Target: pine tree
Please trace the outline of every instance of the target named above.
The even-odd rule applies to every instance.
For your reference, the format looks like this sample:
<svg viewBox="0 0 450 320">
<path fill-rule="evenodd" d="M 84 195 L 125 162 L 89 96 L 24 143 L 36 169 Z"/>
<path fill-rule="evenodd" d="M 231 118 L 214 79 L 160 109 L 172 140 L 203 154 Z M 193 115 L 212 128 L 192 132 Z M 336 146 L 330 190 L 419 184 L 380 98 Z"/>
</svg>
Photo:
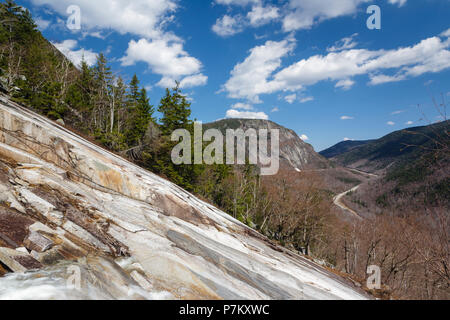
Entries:
<svg viewBox="0 0 450 320">
<path fill-rule="evenodd" d="M 170 136 L 174 130 L 179 129 L 185 129 L 192 130 L 192 121 L 188 120 L 191 114 L 191 105 L 186 98 L 182 93 L 178 81 L 176 87 L 171 90 L 166 89 L 166 95 L 161 100 L 158 110 L 163 115 L 160 120 L 162 124 L 161 129 L 164 135 Z"/>
<path fill-rule="evenodd" d="M 91 128 L 90 120 L 92 119 L 91 115 L 94 108 L 95 87 L 94 76 L 93 70 L 90 68 L 83 57 L 80 68 L 80 72 L 75 82 L 71 85 L 69 87 L 65 100 L 66 103 L 74 109 L 79 116 L 80 125 L 86 128 Z"/>
<path fill-rule="evenodd" d="M 94 76 L 96 95 L 95 93 L 94 112 L 94 124 L 96 128 L 97 134 L 101 134 L 107 132 L 110 101 L 109 100 L 109 88 L 113 80 L 113 76 L 110 68 L 107 64 L 107 60 L 103 53 L 99 53 L 96 66 L 94 68 Z"/>
<path fill-rule="evenodd" d="M 130 92 L 128 97 L 129 99 L 130 104 L 133 105 L 138 101 L 139 97 L 139 85 L 140 83 L 138 78 L 136 74 L 134 74 L 129 86 L 129 90 Z"/>
</svg>

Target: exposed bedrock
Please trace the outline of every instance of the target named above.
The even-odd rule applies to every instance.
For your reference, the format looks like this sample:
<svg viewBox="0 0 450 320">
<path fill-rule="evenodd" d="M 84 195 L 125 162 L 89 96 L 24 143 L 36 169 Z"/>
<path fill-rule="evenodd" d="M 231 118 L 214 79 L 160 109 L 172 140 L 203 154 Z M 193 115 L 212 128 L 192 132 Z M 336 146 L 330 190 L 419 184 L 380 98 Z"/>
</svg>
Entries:
<svg viewBox="0 0 450 320">
<path fill-rule="evenodd" d="M 44 285 L 53 289 L 33 298 L 68 299 L 301 299 L 367 299 L 366 295 L 348 282 L 301 256 L 279 247 L 223 212 L 204 202 L 175 185 L 89 142 L 47 119 L 18 106 L 5 98 L 0 98 L 0 275 L 7 273 L 0 280 L 0 298 L 30 298 L 24 283 L 31 287 Z M 66 285 L 79 273 L 81 290 Z"/>
</svg>

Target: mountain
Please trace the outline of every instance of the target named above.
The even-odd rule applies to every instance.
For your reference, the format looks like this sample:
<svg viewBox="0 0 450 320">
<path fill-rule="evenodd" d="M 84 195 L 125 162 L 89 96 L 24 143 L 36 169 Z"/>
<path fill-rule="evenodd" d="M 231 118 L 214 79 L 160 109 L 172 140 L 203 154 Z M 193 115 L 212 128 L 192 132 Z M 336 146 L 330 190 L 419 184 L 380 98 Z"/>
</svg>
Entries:
<svg viewBox="0 0 450 320">
<path fill-rule="evenodd" d="M 368 140 L 364 141 L 344 141 L 337 144 L 323 151 L 322 151 L 318 153 L 328 159 L 333 158 L 340 155 L 348 152 L 357 147 L 368 144 L 369 143 L 374 141 L 372 140 Z"/>
<path fill-rule="evenodd" d="M 439 147 L 441 143 L 448 144 L 450 122 L 449 120 L 431 125 L 411 128 L 394 132 L 379 139 L 370 141 L 367 143 L 352 148 L 346 152 L 337 154 L 332 160 L 343 166 L 361 169 L 366 171 L 373 172 L 387 168 L 397 164 L 408 163 L 418 159 L 428 152 Z"/>
<path fill-rule="evenodd" d="M 271 121 L 266 120 L 246 119 L 226 119 L 215 122 L 206 124 L 205 123 L 204 128 L 209 129 L 213 128 L 221 131 L 225 135 L 227 129 L 235 130 L 240 129 L 244 130 L 253 129 L 258 130 L 265 129 L 269 130 L 274 129 L 278 129 L 280 132 L 280 166 L 286 168 L 290 168 L 302 170 L 309 169 L 323 169 L 331 167 L 328 160 L 318 154 L 310 144 L 306 143 L 293 131 Z"/>
<path fill-rule="evenodd" d="M 211 205 L 200 200 L 179 187 L 103 149 L 45 118 L 1 97 L 0 107 L 0 274 L 7 273 L 0 280 L 0 299 L 13 296 L 18 299 L 37 298 L 29 295 L 39 286 L 39 299 L 107 299 L 111 298 L 138 299 L 367 299 L 366 295 L 344 279 L 328 271 L 306 258 L 272 243 L 266 238 Z M 80 290 L 72 290 L 65 284 L 73 278 L 81 274 Z"/>
<path fill-rule="evenodd" d="M 431 212 L 448 212 L 450 205 L 450 121 L 445 121 L 435 124 L 407 129 L 394 132 L 380 139 L 355 147 L 344 153 L 335 156 L 332 160 L 343 166 L 359 169 L 368 172 L 377 173 L 380 177 L 374 181 L 360 185 L 357 191 L 353 192 L 346 204 L 354 210 L 364 214 L 379 214 L 386 213 L 398 215 L 409 215 L 414 212 L 418 213 Z"/>
</svg>

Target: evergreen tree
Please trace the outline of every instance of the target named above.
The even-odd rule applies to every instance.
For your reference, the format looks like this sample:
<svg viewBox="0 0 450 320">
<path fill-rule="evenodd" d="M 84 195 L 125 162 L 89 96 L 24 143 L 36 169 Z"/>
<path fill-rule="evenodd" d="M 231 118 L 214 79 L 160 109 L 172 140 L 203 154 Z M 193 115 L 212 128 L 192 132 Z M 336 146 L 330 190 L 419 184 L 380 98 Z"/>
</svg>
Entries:
<svg viewBox="0 0 450 320">
<path fill-rule="evenodd" d="M 107 60 L 103 53 L 100 53 L 97 58 L 97 63 L 93 69 L 94 75 L 94 87 L 95 92 L 93 116 L 94 116 L 94 126 L 96 130 L 96 134 L 100 136 L 108 131 L 108 123 L 110 102 L 109 91 L 110 86 L 114 79 L 110 68 L 107 63 Z"/>
<path fill-rule="evenodd" d="M 128 97 L 129 99 L 130 104 L 134 106 L 134 104 L 138 101 L 139 97 L 139 85 L 140 83 L 138 78 L 136 74 L 134 74 L 129 86 L 129 90 L 130 92 Z"/>
<path fill-rule="evenodd" d="M 154 112 L 153 106 L 151 105 L 145 89 L 139 89 L 139 80 L 136 74 L 135 74 L 132 79 L 129 86 L 128 103 L 128 107 L 129 113 L 127 129 L 127 140 L 129 145 L 132 146 L 140 145 L 142 143 L 142 139 L 148 127 L 150 121 L 154 121 L 152 117 Z"/>
<path fill-rule="evenodd" d="M 178 81 L 176 87 L 171 90 L 166 89 L 166 94 L 161 100 L 158 110 L 163 115 L 160 121 L 162 125 L 161 129 L 164 135 L 170 136 L 174 130 L 179 129 L 186 129 L 191 130 L 192 126 L 192 121 L 188 120 L 191 114 L 191 105 L 186 98 L 182 93 Z"/>
<path fill-rule="evenodd" d="M 90 68 L 83 57 L 80 68 L 80 72 L 75 82 L 71 85 L 69 87 L 66 97 L 66 103 L 76 110 L 80 117 L 80 124 L 84 127 L 90 127 L 90 123 L 84 120 L 90 119 L 94 106 L 95 87 L 93 70 Z"/>
</svg>

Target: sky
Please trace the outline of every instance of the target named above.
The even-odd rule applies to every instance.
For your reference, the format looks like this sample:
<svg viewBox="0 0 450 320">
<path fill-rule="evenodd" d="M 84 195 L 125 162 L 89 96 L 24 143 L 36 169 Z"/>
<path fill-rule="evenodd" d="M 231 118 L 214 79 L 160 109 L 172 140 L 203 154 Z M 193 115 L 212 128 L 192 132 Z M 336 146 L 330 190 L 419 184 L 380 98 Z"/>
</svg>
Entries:
<svg viewBox="0 0 450 320">
<path fill-rule="evenodd" d="M 450 0 L 157 0 L 20 0 L 16 2 L 29 9 L 44 36 L 78 66 L 83 56 L 90 65 L 95 63 L 97 54 L 101 52 L 106 55 L 115 73 L 129 81 L 135 72 L 150 95 L 152 105 L 157 106 L 167 87 L 173 87 L 177 80 L 192 104 L 192 117 L 205 123 L 226 118 L 249 118 L 268 119 L 294 130 L 318 151 L 345 140 L 362 140 L 378 138 L 396 130 L 442 121 L 442 116 L 434 106 L 450 102 Z M 370 19 L 374 12 L 369 10 L 374 4 L 380 9 L 380 19 Z M 372 24 L 379 21 L 379 28 L 368 28 L 368 19 Z"/>
</svg>

